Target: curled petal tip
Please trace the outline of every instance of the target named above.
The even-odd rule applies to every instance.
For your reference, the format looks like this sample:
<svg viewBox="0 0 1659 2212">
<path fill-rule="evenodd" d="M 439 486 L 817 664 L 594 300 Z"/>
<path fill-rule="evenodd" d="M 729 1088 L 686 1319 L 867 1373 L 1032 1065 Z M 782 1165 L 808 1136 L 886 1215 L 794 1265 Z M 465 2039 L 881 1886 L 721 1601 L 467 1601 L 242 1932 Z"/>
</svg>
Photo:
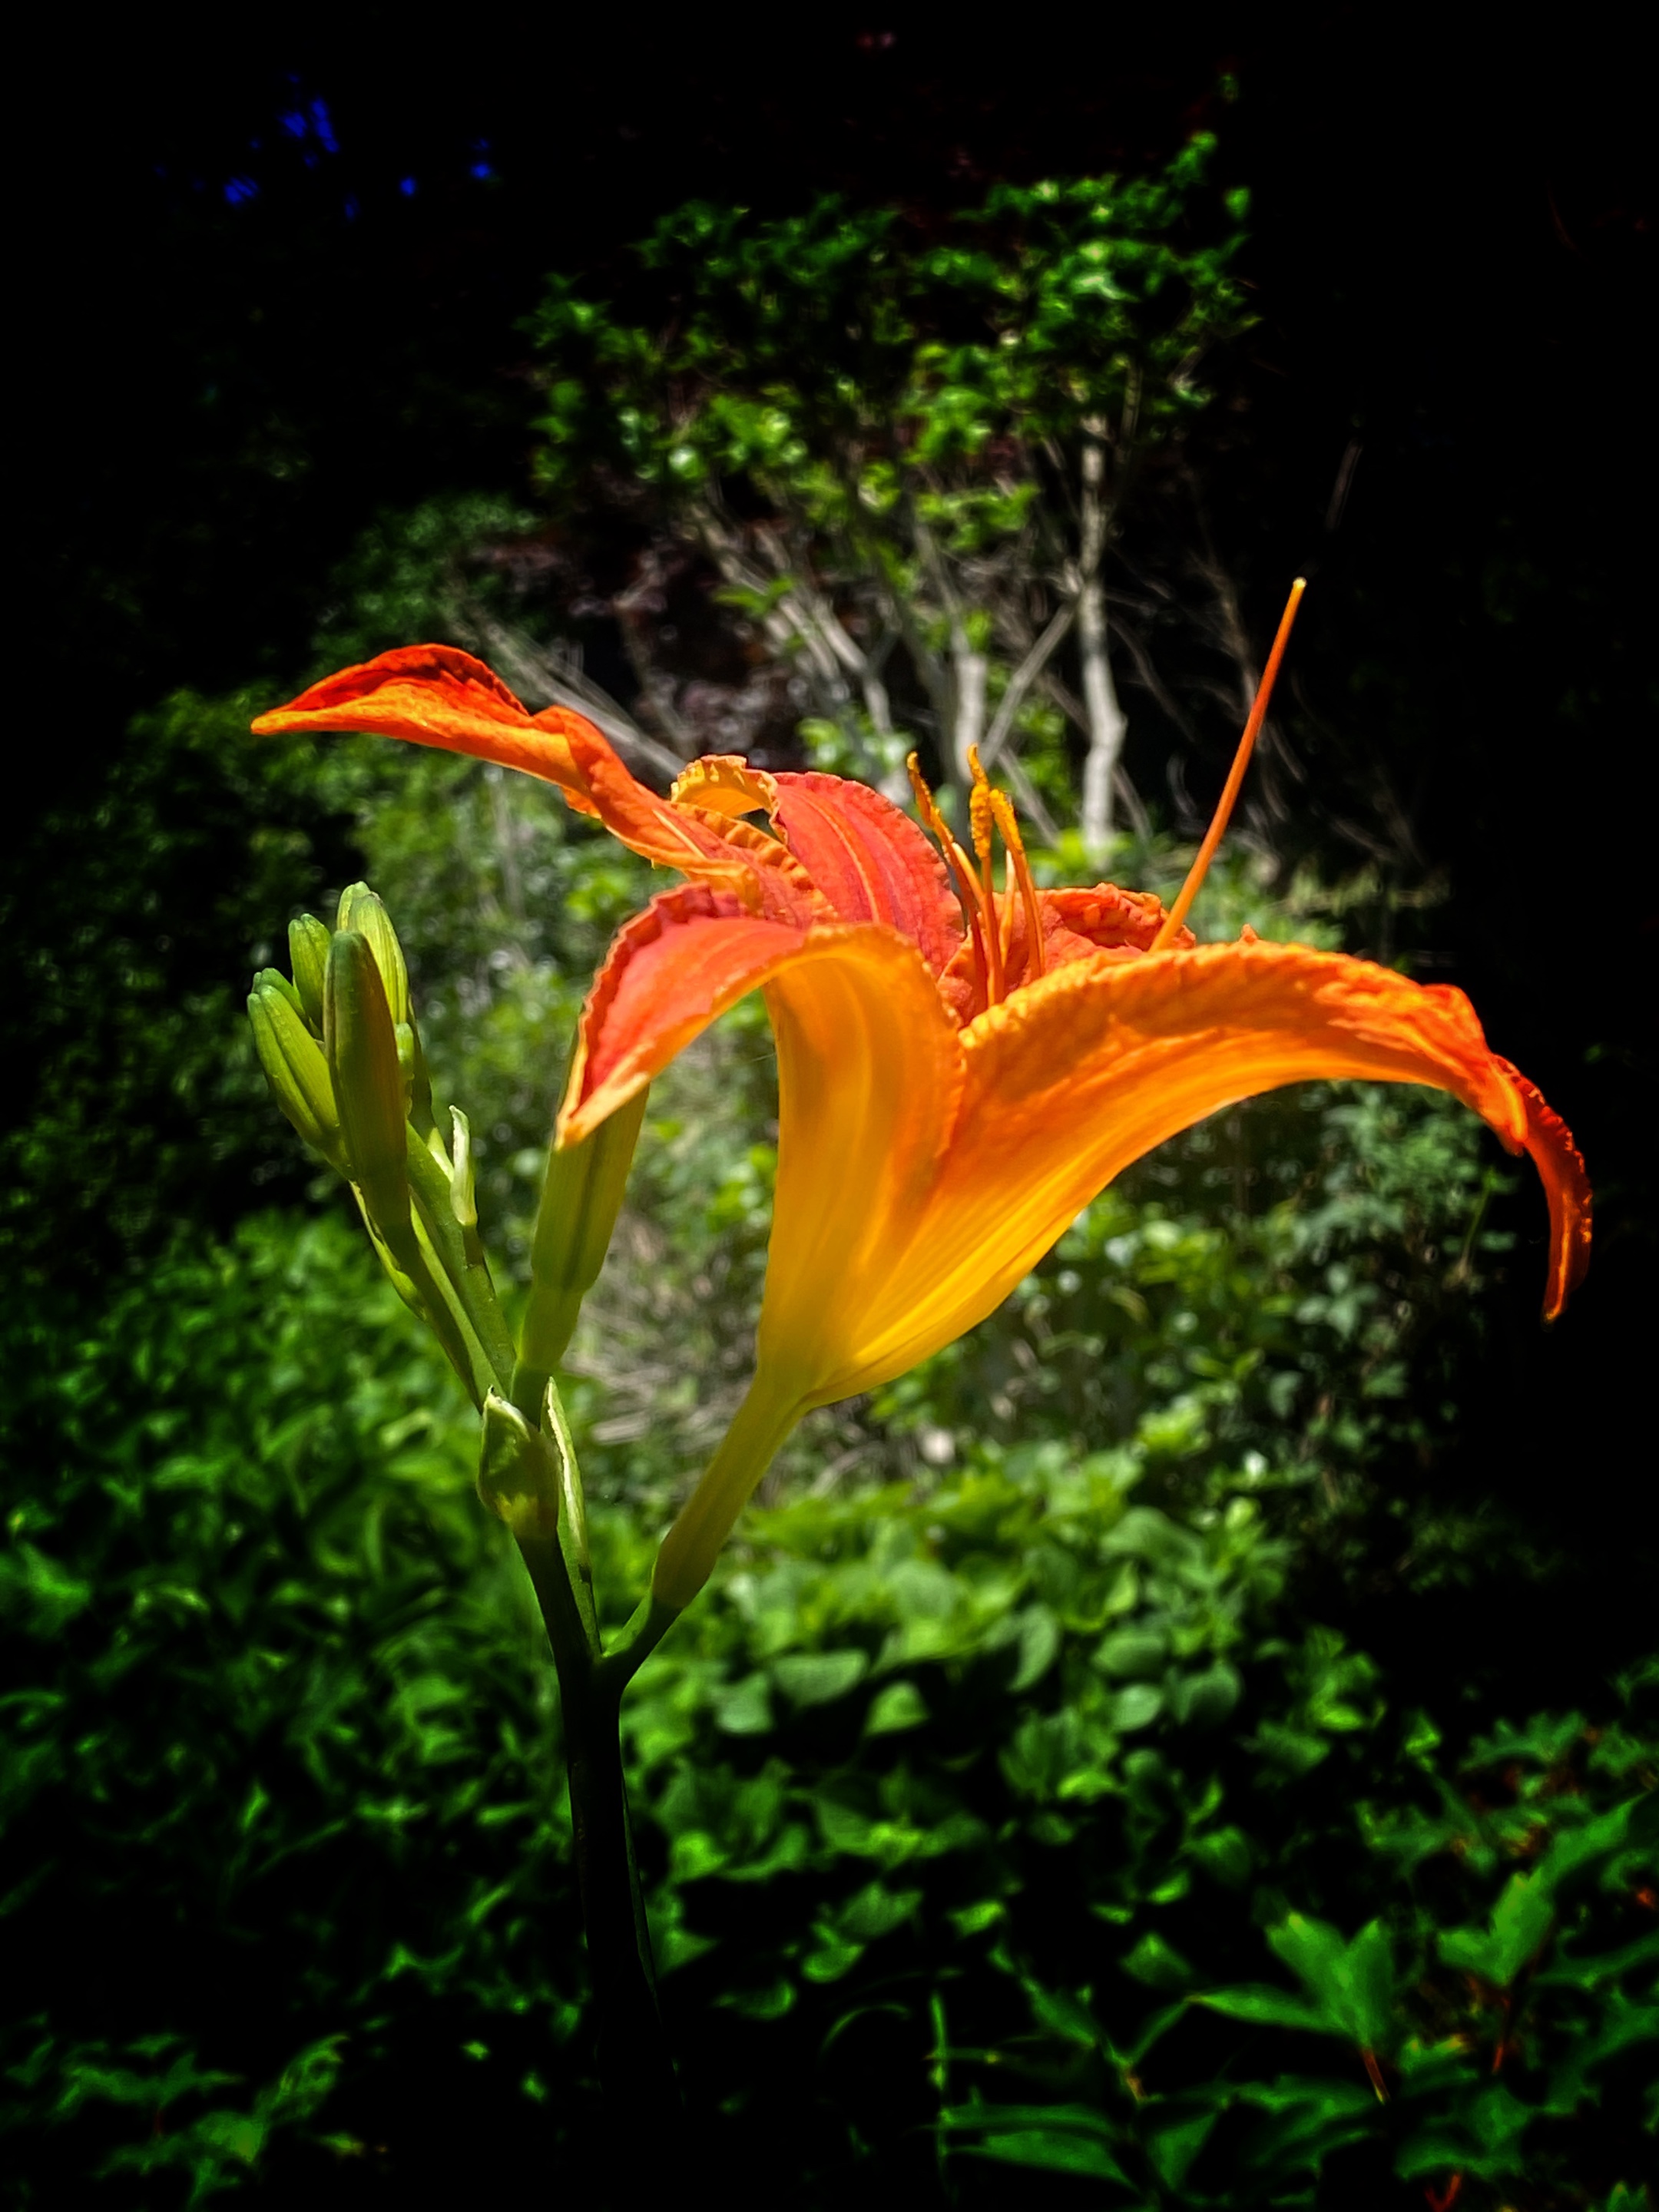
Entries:
<svg viewBox="0 0 1659 2212">
<path fill-rule="evenodd" d="M 1592 1194 L 1584 1163 L 1565 1122 L 1548 1104 L 1536 1087 L 1506 1060 L 1495 1055 L 1495 1063 L 1517 1091 L 1526 1120 L 1521 1143 L 1534 1161 L 1546 1193 L 1550 1224 L 1550 1253 L 1542 1316 L 1546 1324 L 1555 1322 L 1588 1271 L 1592 1235 Z"/>
</svg>

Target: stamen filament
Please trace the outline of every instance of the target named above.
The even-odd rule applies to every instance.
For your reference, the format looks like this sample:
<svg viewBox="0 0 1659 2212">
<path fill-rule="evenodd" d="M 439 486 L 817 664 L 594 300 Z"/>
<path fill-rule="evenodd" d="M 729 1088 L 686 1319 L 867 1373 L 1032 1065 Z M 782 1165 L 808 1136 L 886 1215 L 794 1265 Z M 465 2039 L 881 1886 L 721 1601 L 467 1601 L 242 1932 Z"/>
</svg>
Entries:
<svg viewBox="0 0 1659 2212">
<path fill-rule="evenodd" d="M 992 805 L 995 821 L 1003 836 L 1007 852 L 1006 871 L 1016 879 L 1025 916 L 1028 942 L 1026 981 L 1040 978 L 1047 969 L 1040 904 L 1012 802 L 1000 790 L 992 793 Z M 1010 939 L 1012 936 L 1012 902 L 1005 889 L 1005 898 L 1007 902 Z"/>
<path fill-rule="evenodd" d="M 916 804 L 924 823 L 939 843 L 947 866 L 957 880 L 958 892 L 973 946 L 978 983 L 988 992 L 990 970 L 981 924 L 984 911 L 981 890 L 970 861 L 952 833 L 920 771 L 918 756 L 913 751 L 907 757 L 906 764 Z"/>
<path fill-rule="evenodd" d="M 1305 586 L 1305 579 L 1295 579 L 1225 785 L 1206 836 L 1177 896 L 1149 950 L 1155 952 L 1164 949 L 1184 922 L 1227 826 L 1267 707 Z"/>
</svg>

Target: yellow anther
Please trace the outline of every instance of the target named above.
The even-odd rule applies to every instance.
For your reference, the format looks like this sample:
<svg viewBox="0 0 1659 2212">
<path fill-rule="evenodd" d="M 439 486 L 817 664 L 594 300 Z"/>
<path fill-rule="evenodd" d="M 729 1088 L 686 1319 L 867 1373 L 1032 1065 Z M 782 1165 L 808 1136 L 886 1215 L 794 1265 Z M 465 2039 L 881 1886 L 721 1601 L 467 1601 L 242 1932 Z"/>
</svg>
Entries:
<svg viewBox="0 0 1659 2212">
<path fill-rule="evenodd" d="M 932 792 L 922 775 L 920 768 L 918 753 L 913 750 L 906 756 L 906 768 L 919 810 L 931 827 L 938 817 L 938 808 Z"/>
<path fill-rule="evenodd" d="M 988 999 L 989 1005 L 1000 1004 L 1005 994 L 1006 952 L 1005 919 L 1000 915 L 994 881 L 994 793 L 980 760 L 976 746 L 969 749 L 969 757 L 974 781 L 969 794 L 969 822 L 971 840 L 980 867 L 980 884 L 988 960 Z"/>
<path fill-rule="evenodd" d="M 971 839 L 975 853 L 982 867 L 988 866 L 992 854 L 993 793 L 988 782 L 975 781 L 969 793 L 969 817 Z"/>
</svg>

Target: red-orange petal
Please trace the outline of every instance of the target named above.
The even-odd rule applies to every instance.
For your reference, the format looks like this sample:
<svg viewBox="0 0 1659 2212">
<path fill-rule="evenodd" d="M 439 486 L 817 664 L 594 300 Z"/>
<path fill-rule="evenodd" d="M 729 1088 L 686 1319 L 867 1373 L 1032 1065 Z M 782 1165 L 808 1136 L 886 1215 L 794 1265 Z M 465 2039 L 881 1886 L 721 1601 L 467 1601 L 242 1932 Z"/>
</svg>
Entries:
<svg viewBox="0 0 1659 2212">
<path fill-rule="evenodd" d="M 399 738 L 484 758 L 558 784 L 579 810 L 593 811 L 569 740 L 574 729 L 590 734 L 609 753 L 607 742 L 581 718 L 556 708 L 534 718 L 504 683 L 483 663 L 456 647 L 425 643 L 397 649 L 343 670 L 310 687 L 289 704 L 261 714 L 252 726 L 258 735 L 348 730 Z"/>
<path fill-rule="evenodd" d="M 1127 891 L 1103 882 L 1091 888 L 1065 888 L 1038 892 L 1047 944 L 1060 935 L 1081 939 L 1093 948 L 1149 951 L 1164 921 L 1166 910 L 1155 894 Z M 1195 942 L 1190 931 L 1182 927 L 1166 950 L 1188 949 Z"/>
<path fill-rule="evenodd" d="M 562 1145 L 581 1141 L 717 1017 L 798 953 L 806 937 L 805 928 L 748 914 L 736 897 L 703 884 L 689 884 L 662 893 L 622 928 L 592 988 L 581 1016 L 576 1055 L 559 1118 L 558 1140 Z"/>
<path fill-rule="evenodd" d="M 1545 1321 L 1553 1322 L 1588 1270 L 1592 1232 L 1592 1194 L 1584 1163 L 1564 1121 L 1546 1102 L 1535 1086 L 1507 1060 L 1493 1054 L 1495 1065 L 1507 1075 L 1525 1103 L 1527 1123 L 1523 1146 L 1534 1164 L 1546 1193 L 1551 1230 L 1551 1251 L 1543 1310 Z"/>
<path fill-rule="evenodd" d="M 817 773 L 778 775 L 773 820 L 838 918 L 846 922 L 873 921 L 888 925 L 915 944 L 930 973 L 941 975 L 963 941 L 963 917 L 939 855 L 915 823 L 878 793 L 859 782 Z"/>
<path fill-rule="evenodd" d="M 829 912 L 802 868 L 781 844 L 744 823 L 670 803 L 633 776 L 604 735 L 583 716 L 554 706 L 533 716 L 486 665 L 456 647 L 422 644 L 391 652 L 325 679 L 285 707 L 264 714 L 252 726 L 259 734 L 350 730 L 440 747 L 498 763 L 558 785 L 574 809 L 599 816 L 617 840 L 653 862 L 734 894 L 751 909 L 775 918 L 801 921 Z"/>
<path fill-rule="evenodd" d="M 916 945 L 930 974 L 941 975 L 963 942 L 963 916 L 940 856 L 916 823 L 878 793 L 856 781 L 817 772 L 773 774 L 755 769 L 736 756 L 709 756 L 691 763 L 676 781 L 672 796 L 676 805 L 727 819 L 763 810 L 812 881 L 823 903 L 824 915 L 846 922 L 876 921 L 894 928 Z"/>
<path fill-rule="evenodd" d="M 1165 909 L 1154 894 L 1127 891 L 1108 883 L 1091 887 L 1038 890 L 1036 896 L 1043 934 L 1043 971 L 1048 974 L 1103 951 L 1122 960 L 1133 959 L 1150 949 L 1165 918 Z M 941 996 L 952 1019 L 963 1028 L 986 1011 L 988 999 L 982 975 L 977 974 L 970 945 L 959 951 L 940 982 Z M 1028 925 L 1023 899 L 1013 898 L 1012 913 L 1006 913 L 1009 894 L 998 898 L 1009 932 L 1004 982 L 1010 995 L 1031 981 Z M 1170 950 L 1189 949 L 1196 940 L 1184 926 L 1176 934 Z"/>
</svg>

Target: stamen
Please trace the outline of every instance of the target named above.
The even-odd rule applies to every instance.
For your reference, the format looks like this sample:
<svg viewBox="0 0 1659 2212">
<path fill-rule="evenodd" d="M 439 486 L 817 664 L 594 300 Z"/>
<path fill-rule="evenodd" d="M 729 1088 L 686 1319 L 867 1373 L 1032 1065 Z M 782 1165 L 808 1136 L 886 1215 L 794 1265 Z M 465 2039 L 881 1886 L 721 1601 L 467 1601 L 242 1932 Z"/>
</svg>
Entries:
<svg viewBox="0 0 1659 2212">
<path fill-rule="evenodd" d="M 1007 853 L 1006 868 L 1016 878 L 1025 917 L 1028 943 L 1026 981 L 1033 981 L 1045 974 L 1046 962 L 1040 905 L 1012 804 L 1002 791 L 993 791 L 991 802 L 996 823 L 1005 841 Z M 1012 901 L 1008 901 L 1010 925 L 1012 922 Z"/>
<path fill-rule="evenodd" d="M 969 797 L 970 834 L 980 866 L 990 970 L 987 997 L 990 1005 L 1000 1004 L 1005 995 L 1006 951 L 1003 922 L 997 903 L 993 866 L 994 844 L 993 830 L 994 795 L 975 747 L 969 748 L 969 762 L 974 781 Z"/>
<path fill-rule="evenodd" d="M 1176 900 L 1149 951 L 1163 951 L 1183 923 L 1227 826 L 1267 707 L 1305 586 L 1305 579 L 1295 579 L 1225 786 L 1205 839 Z"/>
<path fill-rule="evenodd" d="M 948 867 L 957 880 L 959 894 L 974 949 L 977 981 L 988 993 L 990 972 L 981 922 L 983 916 L 982 895 L 972 866 L 940 811 L 932 793 L 921 775 L 917 753 L 908 754 L 906 764 L 917 807 L 924 823 L 939 845 Z"/>
</svg>

